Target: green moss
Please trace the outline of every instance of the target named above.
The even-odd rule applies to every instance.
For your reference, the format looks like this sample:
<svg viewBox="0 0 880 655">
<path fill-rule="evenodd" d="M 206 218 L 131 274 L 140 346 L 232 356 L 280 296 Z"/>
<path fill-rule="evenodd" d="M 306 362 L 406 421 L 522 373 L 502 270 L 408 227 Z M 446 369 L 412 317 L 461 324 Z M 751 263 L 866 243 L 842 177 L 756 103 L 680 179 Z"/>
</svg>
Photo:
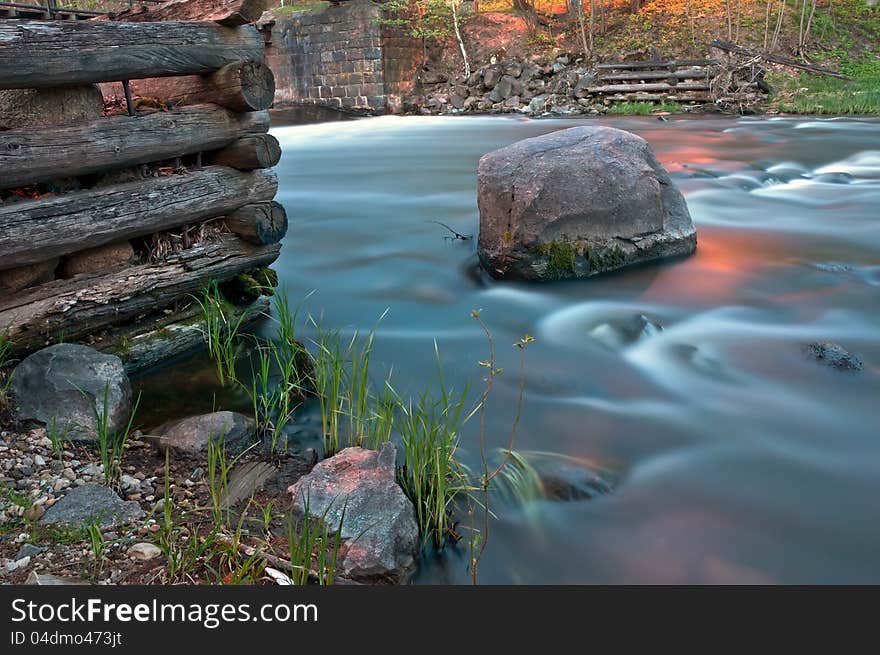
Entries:
<svg viewBox="0 0 880 655">
<path fill-rule="evenodd" d="M 598 248 L 594 248 L 588 255 L 589 262 L 591 271 L 598 272 L 614 270 L 623 266 L 626 262 L 623 251 L 618 247 L 613 245 L 613 247 L 604 249 Z"/>
<path fill-rule="evenodd" d="M 564 242 L 559 242 L 554 240 L 539 247 L 539 253 L 547 258 L 547 272 L 550 277 L 560 279 L 575 276 L 575 262 L 576 250 L 574 245 Z"/>
</svg>

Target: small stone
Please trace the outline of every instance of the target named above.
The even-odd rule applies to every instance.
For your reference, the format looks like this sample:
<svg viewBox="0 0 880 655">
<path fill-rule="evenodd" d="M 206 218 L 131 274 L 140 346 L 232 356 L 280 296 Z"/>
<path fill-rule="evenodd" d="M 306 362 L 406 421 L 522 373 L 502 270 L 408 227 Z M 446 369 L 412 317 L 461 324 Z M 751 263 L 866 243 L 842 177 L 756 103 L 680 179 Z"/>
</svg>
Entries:
<svg viewBox="0 0 880 655">
<path fill-rule="evenodd" d="M 40 505 L 35 505 L 30 507 L 25 510 L 23 516 L 26 520 L 31 521 L 35 521 L 40 519 L 44 514 L 46 510 Z"/>
<path fill-rule="evenodd" d="M 31 561 L 31 556 L 26 556 L 20 559 L 15 562 L 16 566 L 16 570 L 20 570 L 28 567 Z"/>
<path fill-rule="evenodd" d="M 45 548 L 28 543 L 24 543 L 16 554 L 14 559 L 17 561 L 25 557 L 34 557 L 42 553 L 46 550 Z"/>
<path fill-rule="evenodd" d="M 62 472 L 62 476 L 66 479 L 72 482 L 77 477 L 73 469 L 69 468 L 65 468 Z"/>
<path fill-rule="evenodd" d="M 46 461 L 45 460 L 41 455 L 38 454 L 34 456 L 33 461 L 36 466 L 41 467 L 45 466 L 46 465 Z"/>
<path fill-rule="evenodd" d="M 57 480 L 53 486 L 53 490 L 57 492 L 63 490 L 67 488 L 71 485 L 71 482 L 66 479 L 62 478 Z"/>
<path fill-rule="evenodd" d="M 829 367 L 844 371 L 860 371 L 864 368 L 860 359 L 855 355 L 848 351 L 839 344 L 829 341 L 812 342 L 806 346 L 806 353 L 816 361 Z"/>
<path fill-rule="evenodd" d="M 193 471 L 190 477 L 193 481 L 197 481 L 201 480 L 201 479 L 204 474 L 202 467 L 196 467 Z"/>
<path fill-rule="evenodd" d="M 157 546 L 153 544 L 145 542 L 141 542 L 133 545 L 125 552 L 128 557 L 142 561 L 148 561 L 160 556 L 162 553 L 161 549 Z"/>
</svg>

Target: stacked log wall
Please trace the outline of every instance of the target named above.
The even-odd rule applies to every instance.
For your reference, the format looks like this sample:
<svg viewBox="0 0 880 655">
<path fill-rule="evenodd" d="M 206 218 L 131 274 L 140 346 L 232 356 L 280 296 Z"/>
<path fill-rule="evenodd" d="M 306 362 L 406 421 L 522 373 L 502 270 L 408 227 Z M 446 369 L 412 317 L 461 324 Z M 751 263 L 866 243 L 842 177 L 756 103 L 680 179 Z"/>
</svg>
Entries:
<svg viewBox="0 0 880 655">
<path fill-rule="evenodd" d="M 265 62 L 265 42 L 250 21 L 261 12 L 259 0 L 215 1 L 208 21 L 178 21 L 175 17 L 192 18 L 196 0 L 178 2 L 90 21 L 0 20 L 0 92 L 8 121 L 0 134 L 0 332 L 21 355 L 61 339 L 87 341 L 100 348 L 157 331 L 173 334 L 175 317 L 192 324 L 194 295 L 213 283 L 222 284 L 273 263 L 278 256 L 288 221 L 283 206 L 274 201 L 278 181 L 271 169 L 280 159 L 280 145 L 269 133 L 268 108 L 274 99 L 274 77 Z M 56 99 L 79 97 L 100 85 L 104 100 L 102 116 L 93 109 L 76 115 L 51 110 Z M 17 120 L 16 105 L 38 106 L 33 98 L 50 93 L 45 119 Z M 140 354 L 135 361 L 156 363 L 159 357 Z"/>
</svg>

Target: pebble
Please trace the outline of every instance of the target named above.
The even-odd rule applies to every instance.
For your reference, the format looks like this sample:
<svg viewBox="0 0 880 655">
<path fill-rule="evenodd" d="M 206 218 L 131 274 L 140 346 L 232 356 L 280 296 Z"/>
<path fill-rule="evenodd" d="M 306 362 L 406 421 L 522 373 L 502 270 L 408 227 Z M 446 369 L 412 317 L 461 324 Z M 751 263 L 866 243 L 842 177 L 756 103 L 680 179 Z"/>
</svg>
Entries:
<svg viewBox="0 0 880 655">
<path fill-rule="evenodd" d="M 154 544 L 143 542 L 133 544 L 126 552 L 127 556 L 138 560 L 145 561 L 153 559 L 161 555 L 162 553 L 161 549 Z"/>
<path fill-rule="evenodd" d="M 54 491 L 61 491 L 71 486 L 71 483 L 69 479 L 63 478 L 56 480 L 53 487 Z"/>
<path fill-rule="evenodd" d="M 76 475 L 72 468 L 65 468 L 62 472 L 62 476 L 66 479 L 71 482 L 76 479 Z"/>
<path fill-rule="evenodd" d="M 45 460 L 41 455 L 38 454 L 34 456 L 33 461 L 36 466 L 42 467 L 46 465 L 46 461 Z"/>
</svg>

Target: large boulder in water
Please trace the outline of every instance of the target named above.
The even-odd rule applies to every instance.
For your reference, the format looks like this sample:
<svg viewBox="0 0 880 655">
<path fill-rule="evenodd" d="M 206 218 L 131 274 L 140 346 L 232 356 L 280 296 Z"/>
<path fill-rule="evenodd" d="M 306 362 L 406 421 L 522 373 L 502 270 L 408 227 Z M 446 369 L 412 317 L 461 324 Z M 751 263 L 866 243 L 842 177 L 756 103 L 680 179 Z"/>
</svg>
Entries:
<svg viewBox="0 0 880 655">
<path fill-rule="evenodd" d="M 103 416 L 106 407 L 109 432 L 118 432 L 124 429 L 131 413 L 131 386 L 122 362 L 118 357 L 100 352 L 87 346 L 75 344 L 56 344 L 30 355 L 17 365 L 13 374 L 12 389 L 18 409 L 19 419 L 36 420 L 51 426 L 53 422 L 59 434 L 73 440 L 85 441 L 97 439 L 98 416 Z"/>
<path fill-rule="evenodd" d="M 403 582 L 413 569 L 418 551 L 419 537 L 414 508 L 396 481 L 395 463 L 396 450 L 393 444 L 385 443 L 378 452 L 356 447 L 345 448 L 334 456 L 317 464 L 311 472 L 289 487 L 296 512 L 304 514 L 307 506 L 310 517 L 322 517 L 329 529 L 334 532 L 341 527 L 341 538 L 346 544 L 341 564 L 343 576 L 351 579 L 368 582 Z"/>
<path fill-rule="evenodd" d="M 478 249 L 481 261 L 493 277 L 538 280 L 584 277 L 647 261 L 692 254 L 696 247 L 696 234 L 686 203 L 644 139 L 628 132 L 612 128 L 581 126 L 527 139 L 485 155 L 478 164 L 478 197 L 480 224 Z"/>
</svg>

